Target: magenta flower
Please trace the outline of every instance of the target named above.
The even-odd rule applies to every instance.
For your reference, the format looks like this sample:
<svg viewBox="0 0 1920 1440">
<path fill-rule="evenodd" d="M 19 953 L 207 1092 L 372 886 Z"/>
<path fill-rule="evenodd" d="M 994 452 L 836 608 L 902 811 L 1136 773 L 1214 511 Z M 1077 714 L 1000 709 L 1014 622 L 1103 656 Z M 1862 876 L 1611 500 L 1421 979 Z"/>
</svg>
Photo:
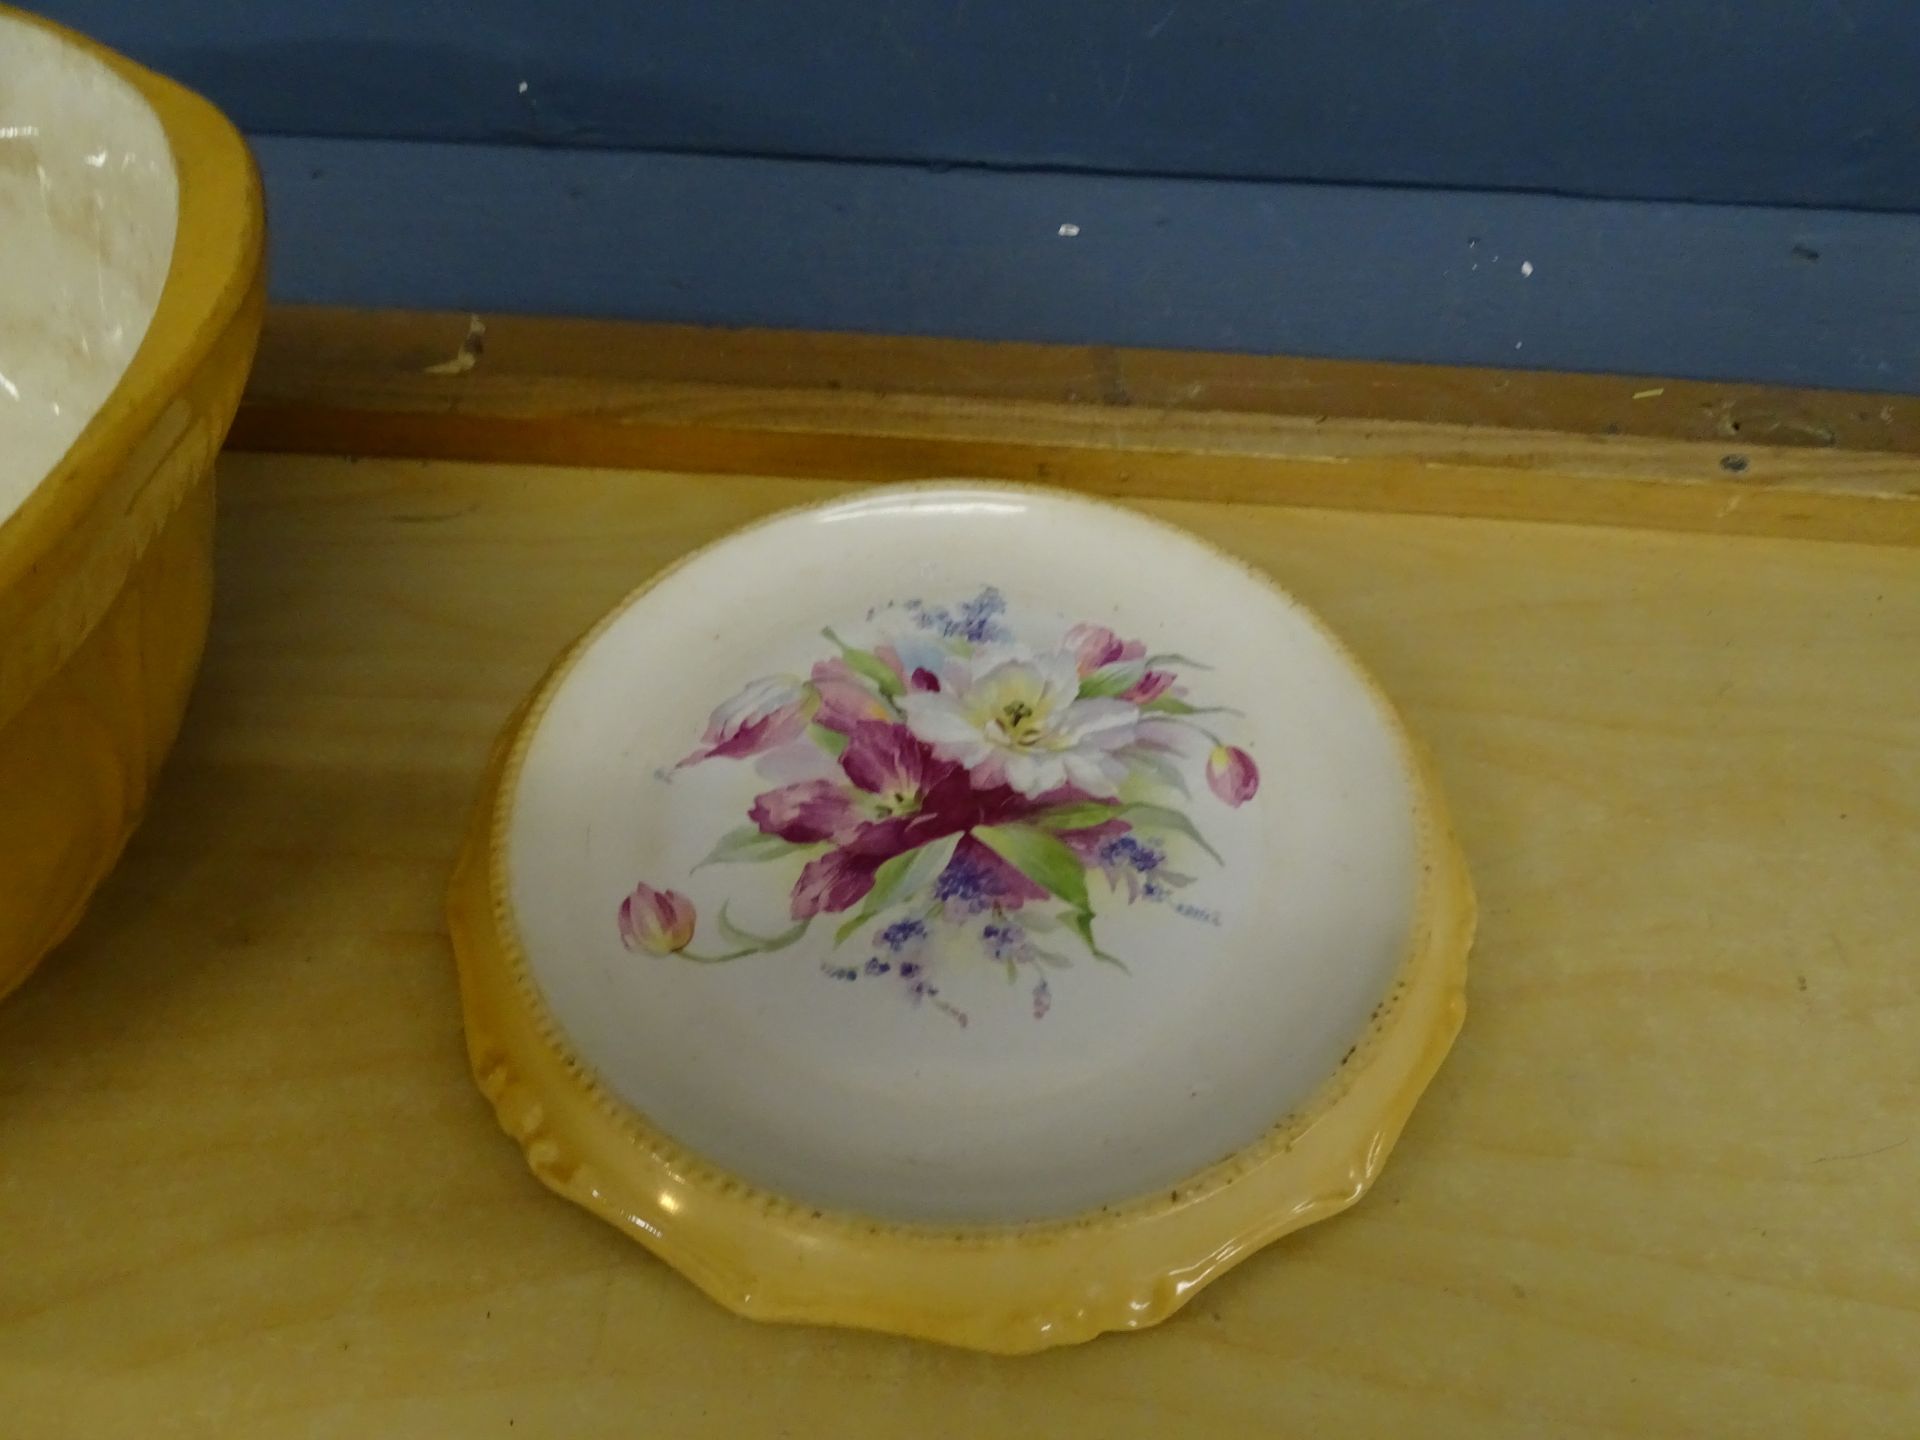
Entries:
<svg viewBox="0 0 1920 1440">
<path fill-rule="evenodd" d="M 1141 659 L 1145 654 L 1145 647 L 1140 641 L 1124 641 L 1108 627 L 1078 623 L 1067 631 L 1063 642 L 1066 649 L 1073 654 L 1080 676 L 1085 677 L 1110 664 Z"/>
<path fill-rule="evenodd" d="M 855 729 L 840 763 L 878 817 L 864 822 L 806 865 L 791 893 L 790 911 L 795 920 L 850 909 L 871 891 L 878 868 L 891 859 L 950 835 L 965 835 L 977 826 L 1014 823 L 1050 806 L 1085 800 L 1077 791 L 1059 790 L 1031 799 L 1002 784 L 976 788 L 962 767 L 942 760 L 902 725 L 863 724 Z M 949 873 L 966 880 L 973 893 L 1009 904 L 1039 898 L 1045 893 L 986 847 L 965 838 L 934 889 L 937 897 Z"/>
<path fill-rule="evenodd" d="M 674 890 L 658 890 L 641 882 L 619 907 L 618 930 L 624 946 L 629 950 L 664 956 L 684 950 L 692 941 L 697 921 L 696 909 L 688 897 Z"/>
<path fill-rule="evenodd" d="M 856 725 L 870 721 L 887 721 L 893 718 L 893 712 L 871 687 L 856 674 L 844 659 L 836 657 L 815 663 L 809 680 L 819 699 L 819 708 L 814 720 L 824 728 L 843 734 L 849 734 Z"/>
<path fill-rule="evenodd" d="M 877 870 L 895 853 L 903 853 L 891 837 L 879 833 L 881 826 L 869 823 L 846 844 L 807 862 L 790 895 L 790 914 L 797 921 L 822 913 L 838 913 L 852 908 L 872 890 Z M 888 826 L 904 822 L 882 822 Z"/>
<path fill-rule="evenodd" d="M 885 821 L 865 827 L 852 843 L 809 862 L 794 890 L 791 909 L 795 919 L 851 909 L 871 891 L 876 870 L 888 859 L 953 832 L 901 821 Z M 997 906 L 1007 909 L 1048 898 L 1046 891 L 969 834 L 963 836 L 947 865 L 934 882 L 931 894 L 951 918 L 980 913 Z"/>
<path fill-rule="evenodd" d="M 678 764 L 682 767 L 717 757 L 742 758 L 772 750 L 797 738 L 804 730 L 820 699 L 806 685 L 787 677 L 767 677 L 753 681 L 713 711 L 697 748 Z"/>
<path fill-rule="evenodd" d="M 943 904 L 949 918 L 958 918 L 993 908 L 1014 909 L 1025 903 L 1047 900 L 1048 893 L 1002 857 L 968 834 L 962 839 L 949 863 L 933 883 L 932 897 Z"/>
<path fill-rule="evenodd" d="M 845 840 L 866 818 L 846 787 L 828 779 L 813 779 L 785 785 L 756 796 L 748 816 L 759 830 L 796 844 Z"/>
<path fill-rule="evenodd" d="M 1240 747 L 1217 744 L 1210 753 L 1205 768 L 1207 784 L 1219 798 L 1230 806 L 1238 807 L 1255 796 L 1260 784 L 1259 771 L 1252 757 Z"/>
<path fill-rule="evenodd" d="M 936 760 L 928 747 L 904 726 L 868 721 L 853 727 L 839 763 L 856 787 L 880 798 L 880 819 L 917 809 L 922 796 L 936 781 L 957 768 L 952 763 Z"/>
<path fill-rule="evenodd" d="M 874 721 L 862 721 L 852 727 L 838 766 L 855 789 L 834 780 L 817 778 L 791 783 L 757 795 L 748 815 L 758 829 L 797 844 L 846 843 L 864 823 L 912 814 L 931 785 L 957 767 L 935 760 L 927 748 L 902 726 Z"/>
</svg>

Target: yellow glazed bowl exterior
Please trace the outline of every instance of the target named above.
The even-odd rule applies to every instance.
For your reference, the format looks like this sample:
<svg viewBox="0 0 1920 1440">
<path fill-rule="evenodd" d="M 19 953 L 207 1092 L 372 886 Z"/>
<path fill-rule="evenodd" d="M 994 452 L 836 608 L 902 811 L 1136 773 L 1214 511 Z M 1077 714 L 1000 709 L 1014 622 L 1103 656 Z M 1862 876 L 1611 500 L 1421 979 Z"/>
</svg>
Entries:
<svg viewBox="0 0 1920 1440">
<path fill-rule="evenodd" d="M 1375 686 L 1376 700 L 1394 721 L 1412 772 L 1422 872 L 1413 933 L 1393 986 L 1364 1037 L 1313 1101 L 1250 1145 L 1166 1191 L 1065 1220 L 1002 1226 L 909 1225 L 816 1209 L 754 1186 L 691 1153 L 606 1089 L 575 1054 L 542 999 L 521 947 L 508 881 L 507 842 L 521 764 L 547 705 L 576 662 L 624 604 L 564 655 L 505 731 L 498 745 L 449 890 L 449 923 L 460 975 L 469 1058 L 477 1083 L 541 1182 L 632 1236 L 726 1307 L 751 1318 L 872 1328 L 997 1353 L 1031 1352 L 1160 1323 L 1193 1298 L 1201 1288 L 1273 1240 L 1352 1206 L 1369 1188 L 1461 1027 L 1476 906 L 1469 873 L 1430 762 Z"/>
<path fill-rule="evenodd" d="M 145 338 L 115 388 L 68 451 L 0 530 L 0 997 L 11 991 L 76 924 L 92 891 L 112 866 L 142 814 L 160 764 L 175 737 L 203 645 L 212 595 L 213 461 L 235 412 L 262 321 L 264 218 L 258 176 L 241 137 L 202 99 L 74 34 L 48 27 L 103 62 L 139 91 L 165 129 L 178 179 L 178 226 L 169 271 Z M 42 23 L 0 6 L 8 17 Z"/>
</svg>

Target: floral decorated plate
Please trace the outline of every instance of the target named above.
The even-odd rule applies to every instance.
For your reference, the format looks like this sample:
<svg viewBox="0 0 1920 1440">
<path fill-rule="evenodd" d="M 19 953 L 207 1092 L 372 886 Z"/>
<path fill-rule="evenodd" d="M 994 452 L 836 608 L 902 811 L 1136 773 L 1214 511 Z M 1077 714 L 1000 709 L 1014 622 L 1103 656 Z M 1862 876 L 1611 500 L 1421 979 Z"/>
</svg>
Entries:
<svg viewBox="0 0 1920 1440">
<path fill-rule="evenodd" d="M 1427 769 L 1383 697 L 1329 632 L 1265 578 L 1187 535 L 1120 508 L 1045 492 L 986 486 L 896 487 L 767 520 L 688 558 L 625 601 L 560 662 L 503 742 L 451 899 L 475 1075 L 543 1181 L 631 1233 L 723 1303 L 755 1317 L 867 1325 L 991 1350 L 1024 1351 L 1157 1322 L 1254 1248 L 1360 1197 L 1458 1029 L 1474 909 L 1466 873 Z"/>
</svg>

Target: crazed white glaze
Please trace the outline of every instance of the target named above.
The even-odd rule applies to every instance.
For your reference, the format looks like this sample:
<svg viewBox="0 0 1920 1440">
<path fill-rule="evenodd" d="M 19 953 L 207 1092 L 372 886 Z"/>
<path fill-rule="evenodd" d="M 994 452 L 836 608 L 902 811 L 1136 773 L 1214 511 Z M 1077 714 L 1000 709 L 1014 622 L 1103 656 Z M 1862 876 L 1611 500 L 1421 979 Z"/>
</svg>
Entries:
<svg viewBox="0 0 1920 1440">
<path fill-rule="evenodd" d="M 178 198 L 173 160 L 160 121 L 140 94 L 93 56 L 22 20 L 0 15 L 0 524 L 5 521 L 58 461 L 110 393 L 145 335 L 164 283 L 176 234 Z"/>
</svg>

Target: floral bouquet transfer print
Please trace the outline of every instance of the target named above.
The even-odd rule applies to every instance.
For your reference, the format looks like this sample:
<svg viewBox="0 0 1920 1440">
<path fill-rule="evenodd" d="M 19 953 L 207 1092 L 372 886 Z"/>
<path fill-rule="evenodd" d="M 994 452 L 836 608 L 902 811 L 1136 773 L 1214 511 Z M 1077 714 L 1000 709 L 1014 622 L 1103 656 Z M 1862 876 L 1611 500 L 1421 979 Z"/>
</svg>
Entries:
<svg viewBox="0 0 1920 1440">
<path fill-rule="evenodd" d="M 1213 802 L 1237 808 L 1255 797 L 1261 781 L 1253 757 L 1214 732 L 1226 710 L 1194 703 L 1186 679 L 1206 666 L 1177 654 L 1156 654 L 1100 625 L 1079 623 L 1056 634 L 1013 634 L 1000 593 L 990 587 L 953 608 L 910 601 L 871 612 L 864 646 L 823 630 L 826 649 L 808 675 L 757 678 L 715 710 L 696 746 L 675 767 L 730 765 L 742 776 L 742 822 L 723 833 L 698 867 L 752 867 L 740 883 L 780 886 L 792 926 L 769 935 L 740 927 L 721 903 L 708 932 L 684 891 L 642 880 L 618 907 L 618 932 L 628 950 L 712 964 L 787 950 L 817 926 L 832 926 L 833 955 L 820 967 L 830 981 L 887 983 L 965 1026 L 968 1016 L 941 996 L 940 976 L 956 963 L 995 966 L 1024 991 L 1036 1020 L 1052 1007 L 1050 976 L 1081 958 L 1126 967 L 1102 946 L 1097 921 L 1108 907 L 1164 903 L 1195 882 L 1200 868 L 1223 863 L 1191 813 L 1190 773 L 1198 771 Z"/>
</svg>

